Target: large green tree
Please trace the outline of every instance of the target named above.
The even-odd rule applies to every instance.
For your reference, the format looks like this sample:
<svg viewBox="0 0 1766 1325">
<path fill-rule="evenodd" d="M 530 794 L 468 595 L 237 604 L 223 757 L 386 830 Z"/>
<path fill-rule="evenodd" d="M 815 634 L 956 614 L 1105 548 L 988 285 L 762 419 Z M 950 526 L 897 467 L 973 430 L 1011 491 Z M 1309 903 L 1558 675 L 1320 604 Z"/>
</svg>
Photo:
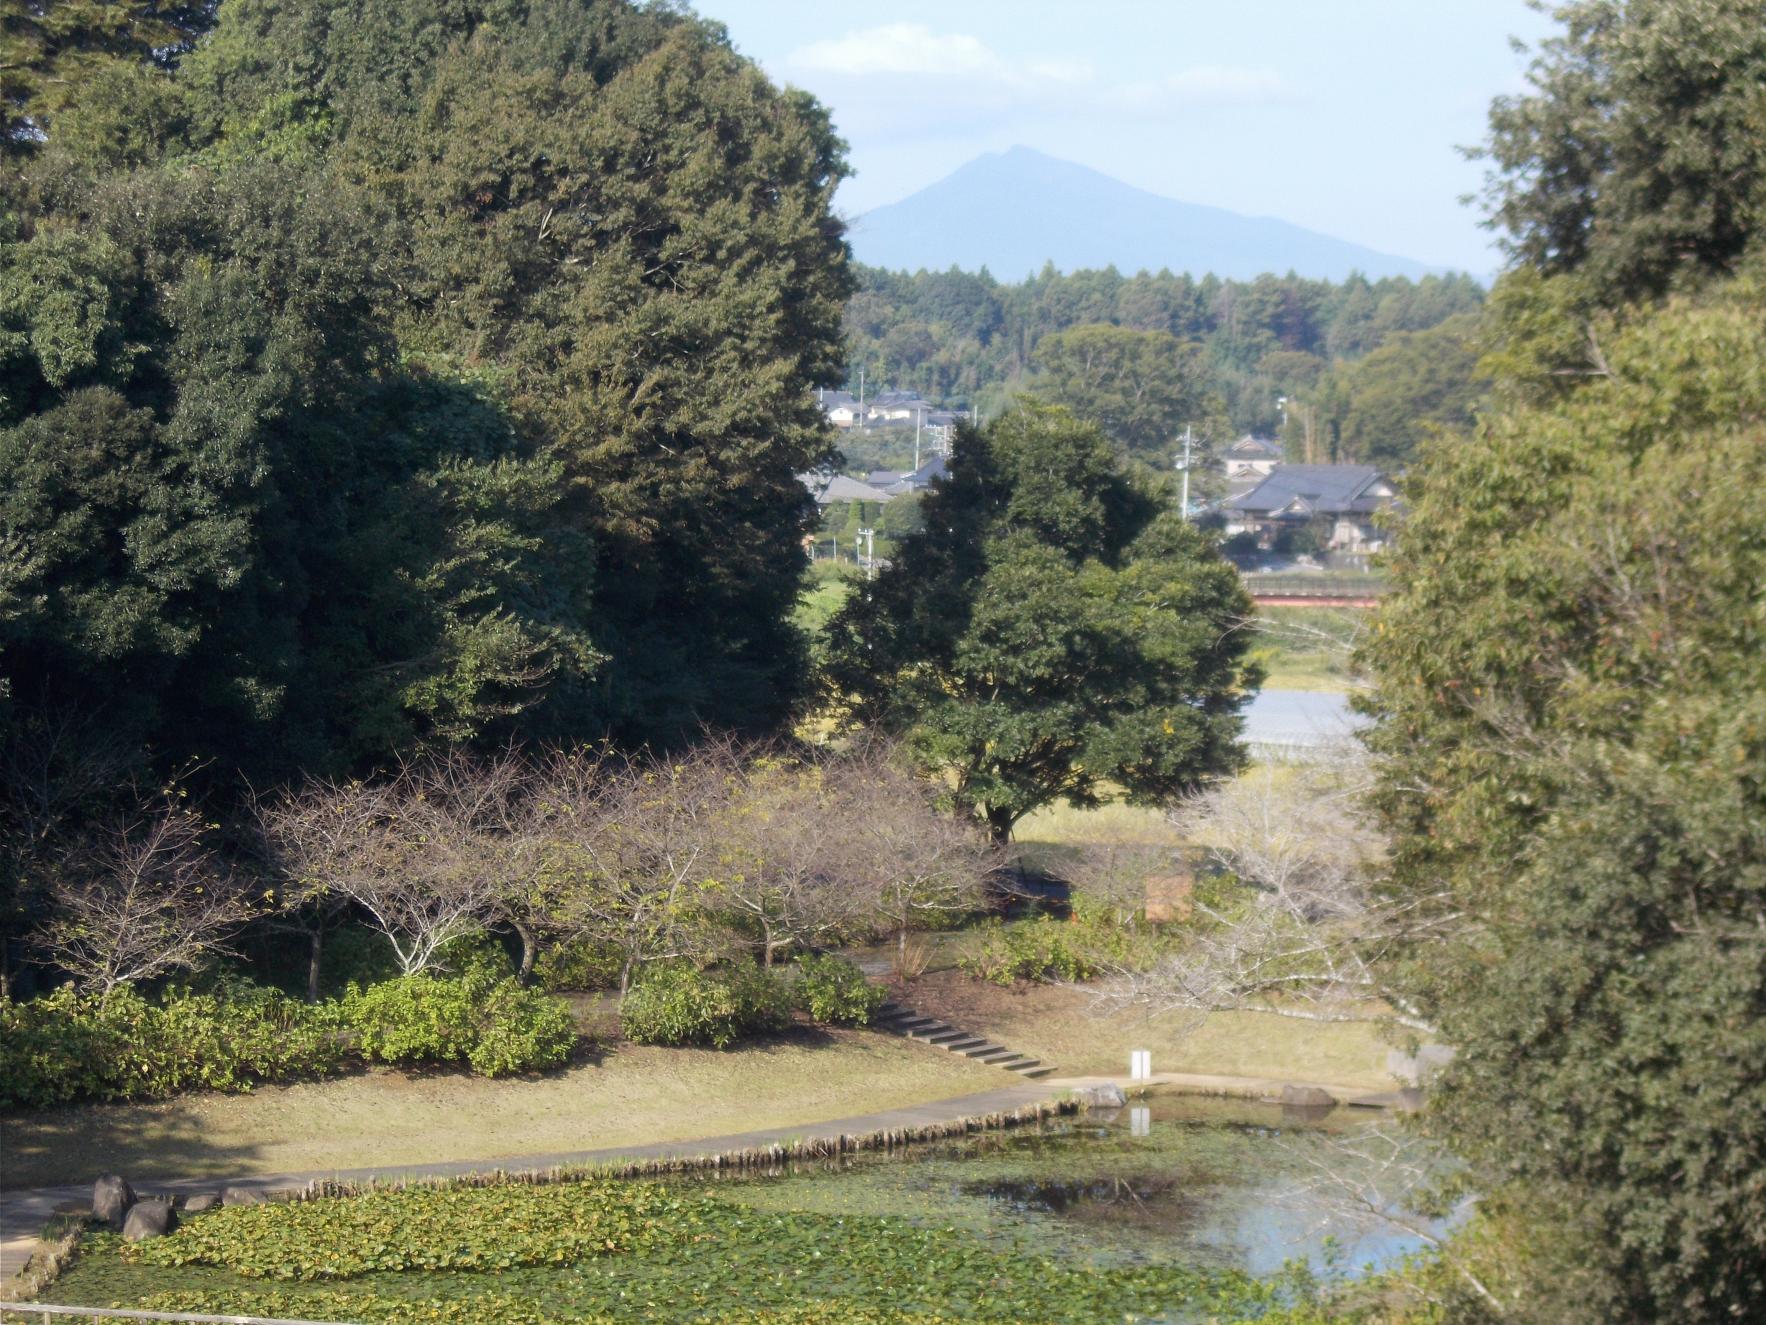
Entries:
<svg viewBox="0 0 1766 1325">
<path fill-rule="evenodd" d="M 1159 493 L 1132 480 L 1104 434 L 1058 407 L 1028 402 L 981 430 L 959 434 L 950 479 L 923 499 L 924 531 L 907 536 L 885 573 L 858 589 L 831 626 L 830 678 L 837 696 L 862 720 L 905 732 L 925 764 L 949 779 L 955 801 L 1003 840 L 1024 814 L 1057 798 L 1094 805 L 1112 782 L 1134 800 L 1158 803 L 1241 766 L 1240 710 L 1256 681 L 1243 632 L 1231 628 L 1252 610 L 1232 567 L 1219 558 L 1208 536 L 1178 519 Z"/>
<path fill-rule="evenodd" d="M 1204 408 L 1198 349 L 1165 332 L 1092 324 L 1046 335 L 1036 346 L 1035 362 L 1041 373 L 1035 386 L 1039 394 L 1099 427 L 1130 452 L 1159 464 L 1168 463 L 1177 437 L 1186 421 L 1198 421 Z"/>
<path fill-rule="evenodd" d="M 1766 578 L 1766 341 L 1758 285 L 1703 306 L 1677 305 L 1609 336 L 1609 375 L 1565 400 L 1506 411 L 1470 440 L 1431 452 L 1389 565 L 1395 587 L 1365 654 L 1377 681 L 1375 744 L 1384 766 L 1380 804 L 1393 831 L 1392 900 L 1441 923 L 1396 975 L 1406 993 L 1459 1052 L 1433 1112 L 1433 1124 L 1471 1164 L 1491 1210 L 1511 1212 L 1532 1252 L 1516 1275 L 1517 1313 L 1529 1321 L 1736 1320 L 1766 1295 L 1766 964 L 1759 925 L 1766 908 L 1766 617 L 1758 587 Z"/>
<path fill-rule="evenodd" d="M 1571 0 L 1551 8 L 1562 30 L 1542 43 L 1529 72 L 1530 91 L 1494 103 L 1486 156 L 1494 164 L 1485 196 L 1494 222 L 1505 232 L 1517 263 L 1547 274 L 1575 272 L 1595 306 L 1610 306 L 1731 271 L 1766 217 L 1766 6 L 1759 0 Z"/>
</svg>

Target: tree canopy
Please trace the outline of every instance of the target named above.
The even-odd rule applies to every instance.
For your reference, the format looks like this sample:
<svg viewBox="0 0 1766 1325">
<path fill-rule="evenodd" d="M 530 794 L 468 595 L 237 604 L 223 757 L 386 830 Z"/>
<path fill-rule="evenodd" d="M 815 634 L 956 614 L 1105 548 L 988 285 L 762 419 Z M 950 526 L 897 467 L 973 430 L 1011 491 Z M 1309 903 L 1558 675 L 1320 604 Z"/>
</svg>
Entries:
<svg viewBox="0 0 1766 1325">
<path fill-rule="evenodd" d="M 924 763 L 950 777 L 955 801 L 1004 838 L 1022 815 L 1061 796 L 1083 806 L 1101 799 L 1105 781 L 1117 784 L 1132 798 L 1159 802 L 1240 766 L 1240 709 L 1255 682 L 1244 633 L 1229 628 L 1251 610 L 1234 568 L 1219 558 L 1208 536 L 1181 521 L 1158 494 L 1129 477 L 1104 434 L 1059 407 L 1029 402 L 981 430 L 959 435 L 949 479 L 923 499 L 924 529 L 905 538 L 889 568 L 860 588 L 830 626 L 830 675 L 838 696 L 865 720 L 906 732 Z"/>
<path fill-rule="evenodd" d="M 1426 1121 L 1468 1162 L 1488 1235 L 1477 1245 L 1510 1319 L 1544 1322 L 1743 1319 L 1766 1295 L 1766 1131 L 1766 980 L 1759 921 L 1766 908 L 1766 674 L 1759 662 L 1766 626 L 1758 588 L 1766 571 L 1766 318 L 1766 246 L 1757 202 L 1766 10 L 1754 0 L 1563 5 L 1564 34 L 1545 45 L 1529 96 L 1498 102 L 1493 112 L 1494 218 L 1511 231 L 1517 263 L 1495 288 L 1486 361 L 1500 402 L 1469 440 L 1426 448 L 1388 564 L 1393 587 L 1363 653 L 1373 675 L 1379 809 L 1393 841 L 1386 902 L 1425 922 L 1390 974 L 1458 1052 Z"/>
</svg>

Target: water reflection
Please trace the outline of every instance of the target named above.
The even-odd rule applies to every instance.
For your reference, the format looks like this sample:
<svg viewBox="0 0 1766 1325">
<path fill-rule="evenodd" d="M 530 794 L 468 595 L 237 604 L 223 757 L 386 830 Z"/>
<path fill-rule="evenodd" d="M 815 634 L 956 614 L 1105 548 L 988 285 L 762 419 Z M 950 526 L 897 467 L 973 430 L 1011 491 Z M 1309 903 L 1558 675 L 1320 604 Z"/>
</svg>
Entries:
<svg viewBox="0 0 1766 1325">
<path fill-rule="evenodd" d="M 1367 1114 L 1154 1095 L 1123 1109 L 1050 1124 L 1042 1130 L 930 1144 L 907 1159 L 866 1156 L 781 1179 L 738 1182 L 724 1194 L 764 1208 L 897 1216 L 968 1228 L 993 1242 L 1098 1264 L 1172 1261 L 1272 1274 L 1290 1259 L 1305 1258 L 1319 1271 L 1353 1272 L 1368 1264 L 1387 1264 L 1422 1246 L 1424 1238 L 1386 1222 L 1378 1212 L 1431 1166 L 1408 1149 L 1403 1166 L 1387 1162 L 1388 1149 L 1364 1143 Z M 1440 1226 L 1423 1220 L 1415 1226 L 1434 1234 Z"/>
</svg>

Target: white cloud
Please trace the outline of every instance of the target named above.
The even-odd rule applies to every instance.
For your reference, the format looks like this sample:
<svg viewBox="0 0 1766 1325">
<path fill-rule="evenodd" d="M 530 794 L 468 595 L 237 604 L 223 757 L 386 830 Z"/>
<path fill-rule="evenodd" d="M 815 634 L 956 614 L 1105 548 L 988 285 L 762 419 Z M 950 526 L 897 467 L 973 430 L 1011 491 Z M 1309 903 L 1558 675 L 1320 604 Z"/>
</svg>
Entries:
<svg viewBox="0 0 1766 1325">
<path fill-rule="evenodd" d="M 898 75 L 921 74 L 1009 79 L 1011 67 L 975 36 L 963 34 L 938 34 L 922 24 L 904 23 L 880 26 L 833 39 L 814 42 L 793 52 L 787 59 L 790 64 L 809 70 L 847 75 L 883 74 Z"/>
</svg>

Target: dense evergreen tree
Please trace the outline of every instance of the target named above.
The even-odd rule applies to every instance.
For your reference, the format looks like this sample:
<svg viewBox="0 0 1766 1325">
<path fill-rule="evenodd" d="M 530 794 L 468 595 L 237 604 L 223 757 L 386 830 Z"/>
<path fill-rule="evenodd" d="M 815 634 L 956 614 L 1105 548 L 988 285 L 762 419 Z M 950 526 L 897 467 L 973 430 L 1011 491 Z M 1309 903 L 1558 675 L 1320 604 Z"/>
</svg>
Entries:
<svg viewBox="0 0 1766 1325">
<path fill-rule="evenodd" d="M 1246 635 L 1229 627 L 1252 610 L 1234 569 L 1217 555 L 1207 536 L 1177 518 L 1166 497 L 1130 477 L 1103 433 L 1060 408 L 1028 402 L 982 430 L 961 433 L 950 478 L 922 501 L 923 530 L 904 539 L 893 562 L 876 580 L 862 585 L 830 626 L 831 684 L 861 719 L 906 732 L 925 764 L 950 778 L 955 800 L 1003 839 L 1022 815 L 1057 798 L 1094 804 L 1113 781 L 1133 799 L 1158 803 L 1241 764 L 1239 710 L 1256 679 L 1245 659 Z"/>
<path fill-rule="evenodd" d="M 1487 1229 L 1474 1245 L 1510 1319 L 1543 1322 L 1752 1320 L 1766 1296 L 1766 975 L 1759 922 L 1766 911 L 1766 677 L 1760 584 L 1766 573 L 1766 265 L 1761 223 L 1758 115 L 1766 8 L 1754 0 L 1566 4 L 1563 35 L 1545 46 L 1530 96 L 1498 103 L 1492 116 L 1496 219 L 1511 229 L 1518 263 L 1495 287 L 1486 360 L 1500 404 L 1471 440 L 1433 448 L 1412 482 L 1390 569 L 1394 586 L 1365 652 L 1377 681 L 1373 743 L 1383 760 L 1378 803 L 1392 832 L 1391 901 L 1435 920 L 1434 936 L 1393 974 L 1459 1051 L 1428 1121 L 1470 1163 Z"/>
</svg>

